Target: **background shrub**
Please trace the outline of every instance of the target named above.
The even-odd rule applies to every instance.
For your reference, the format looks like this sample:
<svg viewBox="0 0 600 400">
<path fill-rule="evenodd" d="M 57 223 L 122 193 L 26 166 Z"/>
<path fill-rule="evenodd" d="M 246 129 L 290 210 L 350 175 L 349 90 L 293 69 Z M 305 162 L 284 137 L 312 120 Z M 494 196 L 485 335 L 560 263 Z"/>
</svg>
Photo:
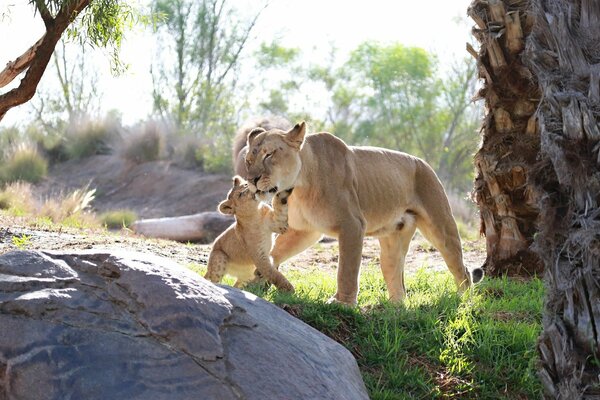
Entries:
<svg viewBox="0 0 600 400">
<path fill-rule="evenodd" d="M 0 183 L 7 183 L 21 181 L 36 183 L 43 179 L 47 175 L 48 169 L 48 162 L 38 151 L 33 145 L 24 143 L 17 146 L 6 158 L 0 170 Z"/>
<path fill-rule="evenodd" d="M 122 157 L 136 163 L 141 163 L 159 160 L 164 156 L 165 150 L 165 135 L 159 124 L 153 121 L 139 125 L 129 134 L 123 138 L 119 152 Z"/>
<path fill-rule="evenodd" d="M 136 221 L 138 218 L 135 212 L 128 210 L 117 210 L 113 211 L 106 212 L 100 215 L 99 218 L 100 223 L 109 229 L 118 229 L 125 228 L 129 227 L 132 223 Z"/>
<path fill-rule="evenodd" d="M 120 136 L 120 123 L 109 118 L 99 121 L 84 121 L 71 124 L 67 131 L 65 139 L 65 151 L 70 159 L 79 159 L 100 154 L 110 154 L 114 143 Z"/>
<path fill-rule="evenodd" d="M 36 202 L 31 189 L 31 184 L 27 182 L 19 181 L 18 182 L 8 183 L 0 192 L 0 210 L 5 210 L 14 215 L 24 215 L 33 211 L 36 207 Z"/>
</svg>

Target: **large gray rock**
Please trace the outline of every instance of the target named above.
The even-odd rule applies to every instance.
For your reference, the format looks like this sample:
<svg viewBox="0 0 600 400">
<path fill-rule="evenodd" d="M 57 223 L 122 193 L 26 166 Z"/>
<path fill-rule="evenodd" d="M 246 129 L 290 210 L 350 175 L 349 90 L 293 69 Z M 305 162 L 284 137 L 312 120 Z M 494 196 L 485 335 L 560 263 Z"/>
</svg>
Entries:
<svg viewBox="0 0 600 400">
<path fill-rule="evenodd" d="M 0 256 L 0 399 L 254 399 L 364 399 L 368 397 L 354 358 L 345 348 L 277 307 L 251 294 L 231 288 L 215 286 L 191 271 L 163 259 L 137 253 L 85 253 L 13 252 Z"/>
</svg>

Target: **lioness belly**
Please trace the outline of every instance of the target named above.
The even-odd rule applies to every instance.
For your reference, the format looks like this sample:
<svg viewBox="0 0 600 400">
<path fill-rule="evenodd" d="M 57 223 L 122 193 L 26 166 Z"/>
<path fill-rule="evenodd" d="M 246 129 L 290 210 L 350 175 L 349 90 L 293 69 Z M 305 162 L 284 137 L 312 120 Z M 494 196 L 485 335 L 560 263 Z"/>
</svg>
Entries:
<svg viewBox="0 0 600 400">
<path fill-rule="evenodd" d="M 290 204 L 288 211 L 288 225 L 295 230 L 304 231 L 317 231 L 336 238 L 339 234 L 337 227 L 341 226 L 343 221 L 338 221 L 337 218 L 344 219 L 344 214 L 338 211 L 334 212 L 326 207 L 319 207 L 315 205 L 309 206 L 297 202 L 294 204 Z M 365 235 L 369 236 L 386 236 L 393 232 L 402 230 L 415 223 L 414 213 L 409 210 L 403 209 L 391 209 L 387 209 L 363 214 L 367 223 Z"/>
</svg>

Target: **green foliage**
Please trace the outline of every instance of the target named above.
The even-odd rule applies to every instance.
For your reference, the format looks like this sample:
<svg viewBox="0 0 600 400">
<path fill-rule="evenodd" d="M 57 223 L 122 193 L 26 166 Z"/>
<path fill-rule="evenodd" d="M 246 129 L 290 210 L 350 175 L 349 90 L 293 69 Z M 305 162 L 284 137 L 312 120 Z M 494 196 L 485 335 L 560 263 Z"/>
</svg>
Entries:
<svg viewBox="0 0 600 400">
<path fill-rule="evenodd" d="M 30 246 L 31 242 L 31 236 L 24 234 L 20 235 L 22 236 L 13 236 L 12 239 L 12 244 L 20 250 L 24 250 Z"/>
<path fill-rule="evenodd" d="M 119 53 L 121 45 L 125 32 L 134 25 L 140 23 L 146 25 L 151 22 L 155 22 L 158 16 L 154 15 L 144 14 L 127 2 L 120 0 L 104 0 L 100 1 L 90 1 L 89 5 L 83 10 L 80 16 L 68 29 L 68 37 L 78 39 L 81 44 L 85 44 L 95 47 L 102 47 L 110 49 L 112 71 L 115 73 L 121 73 L 128 67 L 122 63 L 119 57 Z M 53 0 L 52 3 L 61 3 L 62 1 Z"/>
<path fill-rule="evenodd" d="M 442 79 L 437 67 L 436 58 L 422 49 L 394 43 L 384 45 L 374 42 L 365 42 L 356 48 L 345 63 L 339 68 L 332 61 L 327 65 L 312 65 L 307 72 L 308 79 L 323 86 L 330 97 L 325 119 L 325 128 L 352 144 L 373 145 L 404 151 L 423 158 L 430 163 L 446 184 L 463 192 L 470 188 L 472 180 L 471 154 L 475 151 L 477 139 L 475 131 L 480 119 L 477 109 L 469 104 L 475 90 L 475 67 L 473 63 L 465 62 L 454 65 L 451 72 Z"/>
<path fill-rule="evenodd" d="M 7 183 L 21 181 L 36 183 L 43 179 L 47 175 L 48 167 L 48 161 L 41 155 L 40 155 L 36 148 L 31 145 L 23 143 L 15 148 L 7 157 L 0 168 L 0 183 Z"/>
<path fill-rule="evenodd" d="M 263 68 L 284 67 L 295 61 L 299 57 L 300 51 L 298 48 L 288 48 L 281 46 L 278 42 L 274 41 L 269 44 L 262 42 L 256 54 L 257 62 L 259 66 Z"/>
<path fill-rule="evenodd" d="M 353 308 L 326 304 L 326 300 L 335 292 L 335 272 L 319 269 L 287 271 L 286 275 L 295 286 L 297 292 L 292 295 L 281 293 L 274 288 L 250 287 L 251 291 L 279 305 L 284 309 L 347 347 L 355 356 L 372 399 L 411 399 L 464 398 L 498 399 L 537 398 L 541 395 L 541 386 L 535 375 L 536 340 L 541 328 L 541 314 L 543 298 L 543 283 L 537 279 L 525 282 L 506 279 L 487 279 L 470 293 L 458 296 L 450 274 L 421 271 L 407 278 L 408 297 L 402 306 L 387 303 L 385 284 L 378 267 L 371 265 L 361 273 L 359 307 Z M 203 274 L 205 267 L 192 266 L 194 270 Z"/>
<path fill-rule="evenodd" d="M 161 46 L 162 57 L 157 58 L 152 70 L 154 86 L 153 94 L 155 111 L 163 120 L 174 122 L 180 134 L 202 138 L 220 134 L 226 131 L 235 131 L 236 73 L 241 52 L 256 21 L 257 16 L 245 22 L 227 0 L 204 0 L 197 2 L 186 0 L 153 0 L 153 10 L 164 17 L 158 24 L 157 37 Z"/>
<path fill-rule="evenodd" d="M 99 220 L 102 225 L 109 229 L 120 229 L 129 227 L 130 225 L 138 219 L 136 213 L 130 210 L 116 210 L 103 213 L 98 217 Z"/>
</svg>

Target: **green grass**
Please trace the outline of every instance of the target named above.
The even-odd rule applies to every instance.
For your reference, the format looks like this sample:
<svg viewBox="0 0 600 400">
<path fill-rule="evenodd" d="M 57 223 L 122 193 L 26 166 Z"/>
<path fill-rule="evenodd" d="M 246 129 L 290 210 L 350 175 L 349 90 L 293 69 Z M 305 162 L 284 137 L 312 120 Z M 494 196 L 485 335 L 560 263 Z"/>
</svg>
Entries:
<svg viewBox="0 0 600 400">
<path fill-rule="evenodd" d="M 535 343 L 541 329 L 541 314 L 544 284 L 538 279 L 525 282 L 506 279 L 487 279 L 470 293 L 460 296 L 456 292 L 450 274 L 421 271 L 407 278 L 408 297 L 403 305 L 389 304 L 386 300 L 387 292 L 378 268 L 371 266 L 362 273 L 358 307 L 352 308 L 325 303 L 335 290 L 335 271 L 307 270 L 290 272 L 286 274 L 297 290 L 294 295 L 281 294 L 275 289 L 247 288 L 252 292 L 280 306 L 289 312 L 347 347 L 355 356 L 372 399 L 432 399 L 439 398 L 506 399 L 540 398 L 541 386 L 535 375 L 536 350 Z M 203 268 L 192 266 L 193 270 L 203 273 Z"/>
</svg>

